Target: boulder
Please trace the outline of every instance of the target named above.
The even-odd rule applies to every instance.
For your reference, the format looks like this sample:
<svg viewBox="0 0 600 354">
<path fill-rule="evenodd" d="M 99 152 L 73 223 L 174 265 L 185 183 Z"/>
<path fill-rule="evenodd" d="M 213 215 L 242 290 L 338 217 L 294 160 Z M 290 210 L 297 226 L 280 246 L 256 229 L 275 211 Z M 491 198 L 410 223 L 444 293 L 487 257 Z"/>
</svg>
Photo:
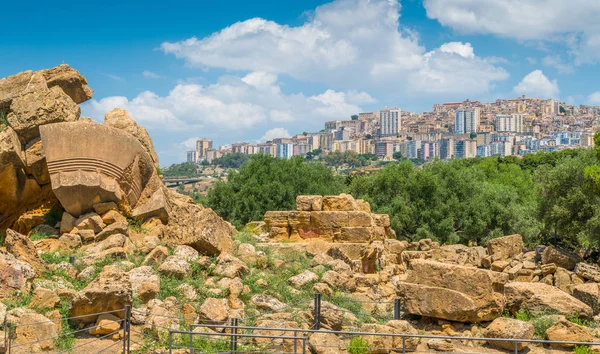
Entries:
<svg viewBox="0 0 600 354">
<path fill-rule="evenodd" d="M 199 312 L 200 318 L 214 323 L 222 323 L 227 320 L 230 307 L 226 299 L 207 298 L 200 307 Z"/>
<path fill-rule="evenodd" d="M 109 211 L 102 215 L 102 220 L 106 225 L 110 225 L 116 223 L 128 223 L 127 219 L 121 214 L 118 211 L 114 210 L 109 210 Z"/>
<path fill-rule="evenodd" d="M 321 333 L 317 332 L 311 334 L 308 341 L 310 352 L 316 354 L 341 354 L 346 353 L 345 349 L 337 335 L 330 333 Z"/>
<path fill-rule="evenodd" d="M 217 256 L 223 253 L 230 253 L 233 248 L 233 244 L 231 236 L 235 228 L 225 221 L 209 208 L 205 208 L 200 205 L 193 204 L 193 201 L 186 199 L 186 202 L 175 204 L 177 207 L 172 212 L 170 216 L 169 223 L 165 229 L 163 240 L 170 245 L 187 245 L 192 247 L 202 254 L 209 256 Z M 172 201 L 176 198 L 178 194 L 170 191 L 170 198 Z"/>
<path fill-rule="evenodd" d="M 99 215 L 103 215 L 110 211 L 118 211 L 118 207 L 116 203 L 114 202 L 105 202 L 101 203 L 98 203 L 93 205 L 92 207 L 95 212 Z"/>
<path fill-rule="evenodd" d="M 289 278 L 288 280 L 288 284 L 296 288 L 299 288 L 307 284 L 314 283 L 319 281 L 319 279 L 318 275 L 313 272 L 309 270 L 305 270 L 305 271 L 295 276 Z"/>
<path fill-rule="evenodd" d="M 56 346 L 54 338 L 59 335 L 59 326 L 48 318 L 29 309 L 17 308 L 7 313 L 6 318 L 7 323 L 16 327 L 11 342 L 11 353 L 35 353 L 54 350 Z"/>
<path fill-rule="evenodd" d="M 152 140 L 146 129 L 143 127 L 138 125 L 125 109 L 116 108 L 111 111 L 106 113 L 105 116 L 104 124 L 121 130 L 127 132 L 137 139 L 151 157 L 157 167 L 158 165 L 158 157 L 155 152 Z"/>
<path fill-rule="evenodd" d="M 323 197 L 318 195 L 298 195 L 296 198 L 296 207 L 298 211 L 321 211 L 322 209 Z"/>
<path fill-rule="evenodd" d="M 128 274 L 118 270 L 108 270 L 100 273 L 97 278 L 90 283 L 83 289 L 79 291 L 71 304 L 69 311 L 69 316 L 85 316 L 74 319 L 75 322 L 82 323 L 95 323 L 99 315 L 94 315 L 101 312 L 118 311 L 124 309 L 125 305 L 131 305 L 132 301 L 132 285 Z M 112 313 L 122 319 L 123 313 L 121 312 Z"/>
<path fill-rule="evenodd" d="M 87 79 L 77 71 L 66 64 L 62 64 L 53 68 L 39 71 L 38 73 L 44 76 L 48 88 L 56 86 L 60 87 L 64 93 L 70 97 L 76 104 L 82 103 L 92 98 L 93 94 L 93 90 L 87 86 Z"/>
<path fill-rule="evenodd" d="M 489 240 L 487 245 L 488 249 L 488 253 L 492 258 L 492 262 L 500 260 L 504 260 L 512 258 L 522 253 L 523 249 L 523 241 L 521 235 L 516 234 L 507 236 L 495 238 Z"/>
<path fill-rule="evenodd" d="M 251 299 L 251 303 L 255 305 L 259 309 L 271 311 L 277 311 L 282 309 L 287 306 L 281 302 L 274 297 L 269 295 L 263 294 L 256 294 Z"/>
<path fill-rule="evenodd" d="M 392 348 L 398 348 L 401 352 L 403 342 L 401 337 L 369 335 L 361 335 L 361 337 L 369 343 L 369 354 L 386 354 L 390 353 Z M 418 334 L 417 330 L 407 323 L 403 325 L 406 329 L 394 327 L 390 325 L 390 322 L 401 323 L 407 321 L 391 321 L 386 324 L 365 324 L 361 326 L 360 331 L 364 332 L 392 334 Z M 419 338 L 407 338 L 405 341 L 405 350 L 410 351 L 416 350 L 419 342 Z"/>
<path fill-rule="evenodd" d="M 179 279 L 183 279 L 188 275 L 191 270 L 190 264 L 183 258 L 174 255 L 166 258 L 164 262 L 159 266 L 158 271 L 162 274 Z"/>
<path fill-rule="evenodd" d="M 163 224 L 167 224 L 169 220 L 169 214 L 171 210 L 170 204 L 168 202 L 164 192 L 162 188 L 158 188 L 146 202 L 140 203 L 133 209 L 132 216 L 135 220 L 146 220 L 155 217 L 160 219 L 163 223 Z"/>
<path fill-rule="evenodd" d="M 574 273 L 586 280 L 590 280 L 597 283 L 600 282 L 600 269 L 597 265 L 587 264 L 589 263 L 580 262 L 575 266 Z"/>
<path fill-rule="evenodd" d="M 229 254 L 225 254 L 218 257 L 216 266 L 213 272 L 216 276 L 217 275 L 230 278 L 235 278 L 249 272 L 249 268 L 239 259 Z"/>
<path fill-rule="evenodd" d="M 572 271 L 579 262 L 582 260 L 576 255 L 566 251 L 557 249 L 552 246 L 547 246 L 542 254 L 542 264 L 549 264 L 553 263 L 557 266 Z"/>
<path fill-rule="evenodd" d="M 447 339 L 439 339 L 435 338 L 427 341 L 427 345 L 429 349 L 431 349 L 435 351 L 446 352 L 454 352 L 455 348 L 451 340 Z"/>
<path fill-rule="evenodd" d="M 555 341 L 578 342 L 594 342 L 594 337 L 590 333 L 589 329 L 585 327 L 576 324 L 569 321 L 563 318 L 551 327 L 546 330 L 546 335 L 549 340 Z M 573 345 L 563 345 L 568 347 Z"/>
<path fill-rule="evenodd" d="M 502 313 L 504 300 L 503 291 L 508 278 L 506 274 L 471 267 L 448 264 L 426 260 L 416 259 L 411 261 L 411 270 L 404 281 L 398 283 L 398 290 L 403 306 L 408 313 L 461 322 L 475 322 L 490 321 L 496 318 Z"/>
<path fill-rule="evenodd" d="M 160 278 L 151 266 L 141 266 L 133 269 L 128 272 L 129 278 L 131 284 L 133 296 L 137 296 L 140 289 L 144 283 L 156 283 L 160 288 Z"/>
<path fill-rule="evenodd" d="M 77 220 L 78 219 L 74 217 L 70 214 L 66 212 L 64 212 L 62 216 L 60 227 L 60 233 L 69 233 L 75 228 L 75 224 Z"/>
<path fill-rule="evenodd" d="M 18 260 L 14 255 L 5 252 L 0 249 L 0 298 L 15 291 L 25 291 L 28 286 L 28 282 L 33 279 L 36 275 L 34 268 L 28 263 Z"/>
<path fill-rule="evenodd" d="M 0 79 L 0 113 L 7 113 L 14 98 L 36 91 L 43 91 L 48 89 L 46 80 L 42 74 L 28 70 L 17 74 Z"/>
<path fill-rule="evenodd" d="M 10 229 L 6 230 L 5 246 L 8 252 L 14 255 L 19 260 L 27 263 L 33 267 L 37 273 L 44 273 L 47 269 L 46 263 L 38 256 L 37 251 L 33 243 L 25 236 Z"/>
<path fill-rule="evenodd" d="M 193 262 L 199 259 L 199 253 L 193 248 L 189 246 L 181 245 L 174 250 L 174 256 L 177 256 L 189 262 Z"/>
<path fill-rule="evenodd" d="M 26 144 L 32 140 L 40 136 L 40 126 L 53 123 L 66 122 L 73 122 L 78 120 L 80 115 L 80 107 L 67 95 L 59 87 L 55 87 L 48 90 L 42 90 L 29 93 L 15 98 L 12 102 L 10 108 L 11 111 L 7 117 L 9 124 L 16 132 L 22 144 Z"/>
<path fill-rule="evenodd" d="M 341 331 L 344 324 L 344 311 L 335 305 L 331 303 L 326 301 L 321 301 L 321 327 L 324 329 L 328 329 L 336 331 Z M 310 303 L 308 311 L 306 312 L 306 316 L 309 323 L 314 323 L 314 303 Z"/>
<path fill-rule="evenodd" d="M 41 140 L 38 140 L 28 146 L 25 151 L 25 162 L 27 167 L 31 173 L 35 178 L 39 185 L 44 185 L 50 183 L 50 176 L 48 170 Z"/>
<path fill-rule="evenodd" d="M 36 310 L 41 312 L 51 310 L 60 304 L 60 299 L 58 295 L 54 291 L 40 287 L 34 290 L 32 298 L 29 307 Z"/>
<path fill-rule="evenodd" d="M 145 322 L 145 328 L 147 328 L 154 337 L 164 340 L 168 337 L 169 329 L 173 329 L 176 330 L 180 328 L 180 323 L 176 312 L 176 308 L 171 298 L 168 298 L 163 302 L 157 299 L 149 301 L 148 306 L 149 310 Z"/>
<path fill-rule="evenodd" d="M 75 250 L 82 246 L 82 237 L 78 234 L 70 234 L 66 233 L 59 237 L 58 242 L 57 249 L 63 253 L 67 253 Z"/>
<path fill-rule="evenodd" d="M 142 265 L 146 266 L 159 265 L 163 263 L 164 261 L 168 256 L 168 251 L 167 247 L 163 246 L 158 246 L 153 249 L 146 257 L 142 263 Z"/>
<path fill-rule="evenodd" d="M 514 319 L 502 317 L 499 317 L 492 322 L 486 329 L 483 335 L 488 338 L 524 339 L 533 339 L 535 330 L 534 326 L 530 323 Z M 507 341 L 489 341 L 488 343 L 490 346 L 508 350 L 515 350 L 515 343 Z M 518 351 L 523 350 L 527 343 L 518 342 L 517 347 Z"/>
<path fill-rule="evenodd" d="M 107 335 L 113 333 L 115 333 L 120 330 L 121 326 L 122 319 L 111 314 L 103 314 L 98 317 L 94 326 L 88 331 L 90 335 L 100 335 L 98 336 Z"/>
<path fill-rule="evenodd" d="M 103 228 L 102 231 L 98 232 L 94 240 L 95 242 L 99 242 L 104 240 L 110 236 L 117 234 L 129 235 L 129 227 L 127 222 L 115 222 Z"/>
<path fill-rule="evenodd" d="M 0 126 L 0 184 L 2 187 L 0 190 L 0 214 L 6 214 L 10 212 L 14 212 L 14 204 L 20 201 L 26 175 L 23 169 L 25 167 L 24 156 L 21 150 L 21 144 L 15 131 L 9 127 Z M 30 230 L 21 230 L 24 232 L 28 232 Z"/>
<path fill-rule="evenodd" d="M 248 263 L 252 264 L 256 262 L 258 255 L 254 246 L 250 244 L 244 243 L 243 243 L 238 246 L 237 251 L 237 257 L 242 261 L 248 264 Z"/>
<path fill-rule="evenodd" d="M 573 315 L 578 314 L 580 317 L 588 319 L 592 318 L 593 312 L 589 306 L 570 295 L 552 286 L 542 283 L 512 282 L 504 285 L 505 303 L 506 309 L 515 314 L 522 309 L 532 312 L 542 312 L 544 311 L 557 312 L 564 315 Z"/>
<path fill-rule="evenodd" d="M 600 291 L 598 283 L 587 283 L 583 284 L 580 284 L 573 287 L 572 292 L 573 297 L 574 297 L 592 308 L 593 314 L 595 316 L 600 314 Z"/>
<path fill-rule="evenodd" d="M 146 303 L 151 300 L 156 298 L 160 291 L 160 284 L 156 282 L 146 281 L 139 286 L 136 296 L 143 302 L 141 303 Z"/>
</svg>

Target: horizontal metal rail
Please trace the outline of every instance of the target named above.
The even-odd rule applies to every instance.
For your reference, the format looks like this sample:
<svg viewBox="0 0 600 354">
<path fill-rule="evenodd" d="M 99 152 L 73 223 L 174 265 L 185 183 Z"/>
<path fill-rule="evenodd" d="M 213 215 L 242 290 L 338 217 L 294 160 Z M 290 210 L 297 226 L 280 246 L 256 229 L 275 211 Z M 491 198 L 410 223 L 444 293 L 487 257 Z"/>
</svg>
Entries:
<svg viewBox="0 0 600 354">
<path fill-rule="evenodd" d="M 563 345 L 600 345 L 600 342 L 580 342 L 543 340 L 533 339 L 509 338 L 496 338 L 476 337 L 454 336 L 447 336 L 418 334 L 396 333 L 382 333 L 370 332 L 348 331 L 320 330 L 296 328 L 282 328 L 262 327 L 221 325 L 217 326 L 201 324 L 193 324 L 189 327 L 204 327 L 211 328 L 215 327 L 229 329 L 240 329 L 266 331 L 297 332 L 306 333 L 325 333 L 339 335 L 364 336 L 380 336 L 387 337 L 410 338 L 437 339 L 476 341 L 487 341 L 502 342 L 525 343 L 552 344 Z M 172 331 L 175 333 L 188 334 L 193 333 L 198 334 L 202 332 L 178 331 Z M 222 335 L 231 336 L 227 332 Z M 202 333 L 204 334 L 213 335 L 213 333 Z M 279 335 L 275 337 L 281 338 Z"/>
</svg>

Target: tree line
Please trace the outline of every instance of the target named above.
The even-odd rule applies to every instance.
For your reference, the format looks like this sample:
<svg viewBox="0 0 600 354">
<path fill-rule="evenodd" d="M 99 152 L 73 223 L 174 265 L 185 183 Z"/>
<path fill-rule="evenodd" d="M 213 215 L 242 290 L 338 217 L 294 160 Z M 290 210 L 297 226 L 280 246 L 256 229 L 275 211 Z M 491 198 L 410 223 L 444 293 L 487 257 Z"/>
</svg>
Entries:
<svg viewBox="0 0 600 354">
<path fill-rule="evenodd" d="M 209 192 L 206 204 L 238 228 L 253 220 L 261 220 L 265 212 L 271 210 L 291 210 L 295 208 L 295 197 L 299 194 L 333 195 L 346 192 L 370 202 L 374 212 L 390 214 L 392 226 L 400 239 L 414 240 L 429 238 L 445 243 L 483 244 L 490 238 L 519 232 L 530 245 L 555 243 L 566 248 L 597 246 L 600 241 L 600 179 L 599 154 L 597 149 L 576 149 L 557 152 L 532 154 L 519 158 L 512 156 L 452 160 L 447 162 L 434 161 L 418 167 L 408 160 L 388 165 L 378 172 L 361 176 L 352 175 L 346 176 L 339 175 L 322 163 L 297 157 L 289 160 L 277 159 L 263 155 L 252 156 L 238 171 L 232 171 L 227 181 L 218 182 Z"/>
</svg>

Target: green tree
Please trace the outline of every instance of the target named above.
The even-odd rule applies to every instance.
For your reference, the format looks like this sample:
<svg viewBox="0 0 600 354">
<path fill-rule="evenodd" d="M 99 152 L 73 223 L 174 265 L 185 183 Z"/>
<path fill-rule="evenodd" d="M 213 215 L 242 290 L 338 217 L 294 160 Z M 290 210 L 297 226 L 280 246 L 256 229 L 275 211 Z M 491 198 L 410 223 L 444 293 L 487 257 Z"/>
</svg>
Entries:
<svg viewBox="0 0 600 354">
<path fill-rule="evenodd" d="M 398 151 L 396 152 L 394 152 L 392 156 L 395 160 L 399 161 L 403 159 L 402 153 Z"/>
<path fill-rule="evenodd" d="M 359 118 L 359 116 L 357 115 L 351 115 L 351 120 L 358 120 Z"/>
<path fill-rule="evenodd" d="M 323 195 L 338 194 L 345 191 L 344 178 L 334 175 L 330 169 L 319 163 L 309 162 L 300 157 L 296 157 L 288 160 L 275 158 L 265 155 L 255 155 L 237 171 L 232 171 L 229 175 L 227 181 L 218 182 L 209 190 L 206 204 L 221 216 L 239 228 L 253 220 L 262 220 L 265 212 L 272 210 L 294 210 L 296 195 L 309 194 Z"/>
<path fill-rule="evenodd" d="M 161 170 L 162 174 L 166 177 L 190 177 L 199 175 L 197 169 L 197 165 L 193 163 L 185 162 L 186 163 L 174 164 Z"/>
<path fill-rule="evenodd" d="M 225 168 L 230 168 L 237 169 L 239 168 L 250 159 L 250 155 L 242 153 L 237 152 L 235 153 L 225 154 L 219 158 L 215 158 L 212 163 L 217 166 Z"/>
</svg>

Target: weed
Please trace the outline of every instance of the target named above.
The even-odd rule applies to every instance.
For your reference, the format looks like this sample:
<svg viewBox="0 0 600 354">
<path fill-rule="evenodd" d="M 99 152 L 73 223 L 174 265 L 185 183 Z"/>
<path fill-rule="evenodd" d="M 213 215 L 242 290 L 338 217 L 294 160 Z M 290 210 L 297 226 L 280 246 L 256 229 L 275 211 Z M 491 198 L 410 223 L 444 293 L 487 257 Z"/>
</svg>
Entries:
<svg viewBox="0 0 600 354">
<path fill-rule="evenodd" d="M 31 292 L 25 292 L 17 291 L 11 293 L 9 297 L 5 299 L 3 299 L 3 303 L 7 306 L 7 310 L 11 310 L 16 308 L 27 307 L 31 301 L 33 296 Z"/>
<path fill-rule="evenodd" d="M 4 245 L 6 236 L 5 235 L 3 232 L 0 232 L 0 247 L 3 247 Z"/>
<path fill-rule="evenodd" d="M 4 129 L 5 125 L 7 127 L 9 126 L 9 122 L 8 122 L 6 114 L 4 112 L 0 112 L 0 132 Z"/>
<path fill-rule="evenodd" d="M 42 253 L 39 257 L 47 263 L 53 264 L 57 264 L 63 262 L 68 262 L 70 257 L 66 256 L 62 256 L 57 253 Z"/>
<path fill-rule="evenodd" d="M 53 237 L 54 236 L 49 234 L 38 232 L 40 231 L 35 231 L 31 234 L 30 239 L 32 241 L 36 241 L 44 239 Z"/>
<path fill-rule="evenodd" d="M 61 336 L 56 339 L 56 345 L 60 351 L 69 351 L 72 349 L 75 342 L 75 334 L 71 333 L 76 329 L 76 326 L 68 320 L 62 320 L 62 329 Z M 69 301 L 63 300 L 60 304 L 59 312 L 62 318 L 67 318 L 69 313 L 70 303 Z"/>
<path fill-rule="evenodd" d="M 138 233 L 145 233 L 149 232 L 143 227 L 143 221 L 141 220 L 136 220 L 129 218 L 127 218 L 128 224 L 130 229 Z"/>
<path fill-rule="evenodd" d="M 524 309 L 520 309 L 515 315 L 515 318 L 518 320 L 528 322 L 531 320 L 531 316 L 529 312 L 528 311 Z"/>
<path fill-rule="evenodd" d="M 250 244 L 254 246 L 256 246 L 257 242 L 257 240 L 254 236 L 253 232 L 250 230 L 248 230 L 249 226 L 247 226 L 241 232 L 237 232 L 234 236 L 233 234 L 233 239 L 238 241 L 241 243 L 245 243 Z"/>
<path fill-rule="evenodd" d="M 578 346 L 580 345 L 576 345 L 574 348 L 574 353 L 577 354 L 592 354 L 594 351 L 588 346 L 584 345 Z"/>
<path fill-rule="evenodd" d="M 575 324 L 588 327 L 589 326 L 589 322 L 586 320 L 579 318 L 579 316 L 577 313 L 570 316 L 567 316 L 567 320 Z"/>
<path fill-rule="evenodd" d="M 369 342 L 365 339 L 361 337 L 353 337 L 350 341 L 347 347 L 347 350 L 349 354 L 366 354 L 370 352 L 370 349 Z"/>
<path fill-rule="evenodd" d="M 547 315 L 543 315 L 538 317 L 533 317 L 530 322 L 534 327 L 535 331 L 534 332 L 534 336 L 539 339 L 546 339 L 546 330 L 551 327 L 557 322 L 557 318 L 555 316 Z"/>
</svg>

